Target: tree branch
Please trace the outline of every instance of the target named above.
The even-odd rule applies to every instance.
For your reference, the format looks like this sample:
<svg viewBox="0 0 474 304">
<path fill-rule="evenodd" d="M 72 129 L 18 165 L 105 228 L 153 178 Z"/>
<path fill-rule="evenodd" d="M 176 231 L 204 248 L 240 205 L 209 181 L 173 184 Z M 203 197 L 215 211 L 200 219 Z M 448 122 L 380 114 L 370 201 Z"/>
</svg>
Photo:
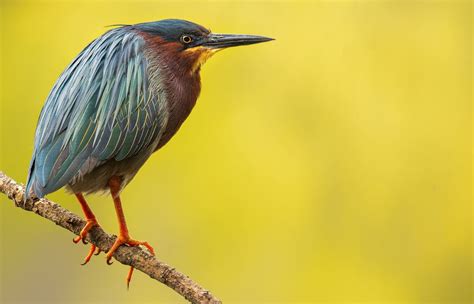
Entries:
<svg viewBox="0 0 474 304">
<path fill-rule="evenodd" d="M 179 272 L 172 267 L 158 260 L 142 248 L 136 247 L 120 246 L 114 254 L 114 258 L 121 263 L 126 265 L 130 265 L 169 287 L 192 303 L 203 303 L 216 304 L 221 302 L 210 293 L 185 275 Z M 24 187 L 13 180 L 0 171 L 0 192 L 4 193 L 14 202 L 16 206 L 28 211 L 33 212 L 78 235 L 86 223 L 83 219 L 62 207 L 58 204 L 46 199 L 31 199 L 23 203 L 24 191 Z M 94 226 L 87 236 L 86 240 L 95 245 L 103 251 L 107 253 L 117 236 L 107 234 L 99 226 Z"/>
</svg>

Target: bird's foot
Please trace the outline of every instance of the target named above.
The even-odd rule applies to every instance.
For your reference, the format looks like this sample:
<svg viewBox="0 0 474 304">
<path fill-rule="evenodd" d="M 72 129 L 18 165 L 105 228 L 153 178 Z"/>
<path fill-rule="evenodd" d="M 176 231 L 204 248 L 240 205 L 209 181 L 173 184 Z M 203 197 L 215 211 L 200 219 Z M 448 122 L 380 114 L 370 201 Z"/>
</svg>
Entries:
<svg viewBox="0 0 474 304">
<path fill-rule="evenodd" d="M 111 260 L 113 256 L 113 255 L 118 248 L 119 247 L 124 244 L 129 246 L 131 247 L 135 247 L 141 245 L 142 245 L 147 248 L 149 252 L 153 255 L 155 254 L 153 248 L 148 242 L 144 241 L 139 241 L 132 239 L 128 236 L 122 236 L 122 235 L 117 238 L 112 246 L 106 255 L 107 262 L 109 265 L 112 264 Z"/>
<path fill-rule="evenodd" d="M 141 245 L 147 248 L 149 252 L 153 255 L 155 255 L 154 249 L 153 248 L 148 242 L 144 241 L 139 241 L 132 239 L 127 235 L 127 236 L 120 235 L 116 240 L 110 250 L 107 252 L 106 257 L 106 261 L 108 265 L 112 264 L 111 260 L 113 255 L 117 249 L 119 247 L 124 244 L 133 247 L 139 246 Z M 135 267 L 131 266 L 126 278 L 127 288 L 128 290 L 132 276 L 134 268 Z"/>
<path fill-rule="evenodd" d="M 87 223 L 86 224 L 81 231 L 79 235 L 75 238 L 73 240 L 74 243 L 77 243 L 82 240 L 83 244 L 87 244 L 87 241 L 85 239 L 88 233 L 93 226 L 97 226 L 99 225 L 96 219 L 94 218 L 89 218 L 91 219 L 87 219 Z M 80 265 L 84 265 L 87 264 L 90 260 L 93 254 L 97 255 L 102 251 L 93 244 L 92 243 L 89 252 L 85 258 L 83 263 Z M 97 248 L 97 253 L 96 251 Z"/>
<path fill-rule="evenodd" d="M 97 245 L 91 244 L 89 252 L 85 258 L 84 259 L 83 263 L 80 265 L 85 265 L 89 262 L 92 257 L 92 255 L 99 255 L 101 251 L 101 249 L 96 246 Z"/>
</svg>

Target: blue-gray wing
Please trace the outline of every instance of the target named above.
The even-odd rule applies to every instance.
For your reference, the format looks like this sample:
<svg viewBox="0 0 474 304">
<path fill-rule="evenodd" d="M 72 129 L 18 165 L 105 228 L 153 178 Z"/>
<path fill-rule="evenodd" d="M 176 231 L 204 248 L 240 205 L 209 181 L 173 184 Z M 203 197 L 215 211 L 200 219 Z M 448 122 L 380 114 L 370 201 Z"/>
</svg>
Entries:
<svg viewBox="0 0 474 304">
<path fill-rule="evenodd" d="M 118 28 L 110 31 L 94 41 L 80 53 L 61 75 L 54 86 L 41 112 L 35 135 L 34 153 L 31 161 L 27 186 L 27 194 L 31 192 L 41 197 L 66 185 L 74 179 L 79 178 L 109 160 L 120 161 L 136 155 L 157 142 L 165 127 L 167 120 L 167 114 L 163 98 L 153 95 L 149 89 L 147 74 L 147 61 L 143 54 L 144 40 L 135 33 L 124 28 Z"/>
</svg>

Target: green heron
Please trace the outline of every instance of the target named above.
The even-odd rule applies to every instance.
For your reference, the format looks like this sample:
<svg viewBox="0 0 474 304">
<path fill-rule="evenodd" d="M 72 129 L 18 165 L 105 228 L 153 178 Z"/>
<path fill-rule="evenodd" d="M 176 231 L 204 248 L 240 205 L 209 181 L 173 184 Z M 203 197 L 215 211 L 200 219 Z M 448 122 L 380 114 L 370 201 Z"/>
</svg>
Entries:
<svg viewBox="0 0 474 304">
<path fill-rule="evenodd" d="M 134 240 L 129 235 L 119 194 L 150 156 L 168 142 L 191 112 L 200 92 L 200 69 L 203 63 L 216 52 L 224 48 L 259 43 L 273 40 L 266 37 L 249 35 L 215 34 L 200 25 L 184 20 L 168 19 L 160 21 L 120 26 L 109 31 L 89 44 L 64 71 L 54 85 L 42 109 L 36 129 L 33 155 L 30 165 L 26 189 L 26 198 L 34 195 L 40 198 L 63 187 L 75 195 L 80 203 L 87 222 L 74 242 L 84 241 L 89 230 L 98 223 L 94 214 L 86 202 L 84 195 L 101 191 L 110 191 L 114 203 L 119 225 L 119 236 L 105 256 L 109 265 L 115 250 L 123 244 L 131 246 L 143 245 L 154 255 L 153 249 L 147 242 Z M 83 264 L 87 263 L 96 249 L 92 244 Z M 126 277 L 128 286 L 133 270 L 133 266 Z"/>
</svg>

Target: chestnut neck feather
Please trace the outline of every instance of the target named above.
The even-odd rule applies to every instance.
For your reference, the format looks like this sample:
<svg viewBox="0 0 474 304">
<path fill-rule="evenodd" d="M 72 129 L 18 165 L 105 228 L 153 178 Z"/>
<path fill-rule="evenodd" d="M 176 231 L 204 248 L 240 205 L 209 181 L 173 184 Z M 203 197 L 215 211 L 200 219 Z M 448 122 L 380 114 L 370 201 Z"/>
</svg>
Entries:
<svg viewBox="0 0 474 304">
<path fill-rule="evenodd" d="M 158 71 L 160 84 L 149 83 L 152 87 L 154 85 L 165 91 L 168 112 L 169 114 L 167 125 L 156 149 L 157 150 L 167 143 L 178 130 L 193 108 L 199 95 L 201 87 L 199 69 L 192 71 L 197 58 L 197 54 L 186 55 L 181 51 L 182 47 L 180 43 L 174 42 L 167 42 L 158 36 L 143 32 L 139 32 L 146 42 L 146 49 L 145 53 L 148 58 L 150 66 L 150 71 L 154 69 Z"/>
</svg>

